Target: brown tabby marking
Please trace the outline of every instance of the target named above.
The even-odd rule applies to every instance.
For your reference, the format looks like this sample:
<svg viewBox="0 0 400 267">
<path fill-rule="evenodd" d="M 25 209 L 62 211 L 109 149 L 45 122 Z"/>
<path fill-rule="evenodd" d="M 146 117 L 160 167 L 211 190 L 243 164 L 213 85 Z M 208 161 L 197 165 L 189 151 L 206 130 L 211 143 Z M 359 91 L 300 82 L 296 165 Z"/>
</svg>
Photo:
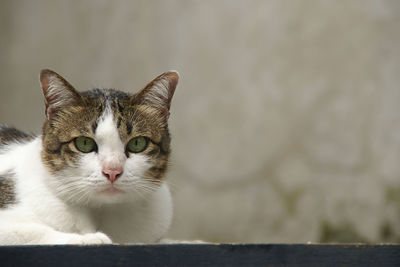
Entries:
<svg viewBox="0 0 400 267">
<path fill-rule="evenodd" d="M 33 139 L 33 136 L 25 133 L 14 128 L 3 126 L 0 125 L 0 147 L 1 149 L 1 145 L 5 145 L 17 142 L 24 142 Z"/>
<path fill-rule="evenodd" d="M 12 175 L 13 174 L 9 173 L 8 174 L 0 176 L 0 209 L 2 209 L 8 207 L 8 206 L 16 203 L 15 192 L 15 185 L 13 180 L 12 179 Z"/>
</svg>

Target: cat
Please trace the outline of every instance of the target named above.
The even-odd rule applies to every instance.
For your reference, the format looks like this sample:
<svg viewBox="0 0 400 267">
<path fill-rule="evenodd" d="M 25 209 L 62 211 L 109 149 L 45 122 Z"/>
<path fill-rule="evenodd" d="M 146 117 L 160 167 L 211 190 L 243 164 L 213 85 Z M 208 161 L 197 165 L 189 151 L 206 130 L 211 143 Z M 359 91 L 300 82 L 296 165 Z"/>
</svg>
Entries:
<svg viewBox="0 0 400 267">
<path fill-rule="evenodd" d="M 168 128 L 168 120 L 171 101 L 179 78 L 178 72 L 172 71 L 166 72 L 155 78 L 135 95 L 112 89 L 95 89 L 79 92 L 68 82 L 56 72 L 47 69 L 40 71 L 40 81 L 44 97 L 46 119 L 39 137 L 5 126 L 0 126 L 0 245 L 47 244 L 97 244 L 120 243 L 153 243 L 162 240 L 171 224 L 172 216 L 172 201 L 165 177 L 168 168 L 170 149 L 170 136 Z"/>
</svg>

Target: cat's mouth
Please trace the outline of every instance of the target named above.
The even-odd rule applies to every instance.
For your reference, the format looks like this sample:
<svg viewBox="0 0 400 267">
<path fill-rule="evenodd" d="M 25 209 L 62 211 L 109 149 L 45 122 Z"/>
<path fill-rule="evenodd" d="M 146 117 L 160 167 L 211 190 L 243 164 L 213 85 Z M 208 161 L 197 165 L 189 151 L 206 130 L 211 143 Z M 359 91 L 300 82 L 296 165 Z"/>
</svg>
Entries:
<svg viewBox="0 0 400 267">
<path fill-rule="evenodd" d="M 119 189 L 112 185 L 109 186 L 105 189 L 100 192 L 104 194 L 111 195 L 121 194 L 125 193 L 124 191 Z"/>
</svg>

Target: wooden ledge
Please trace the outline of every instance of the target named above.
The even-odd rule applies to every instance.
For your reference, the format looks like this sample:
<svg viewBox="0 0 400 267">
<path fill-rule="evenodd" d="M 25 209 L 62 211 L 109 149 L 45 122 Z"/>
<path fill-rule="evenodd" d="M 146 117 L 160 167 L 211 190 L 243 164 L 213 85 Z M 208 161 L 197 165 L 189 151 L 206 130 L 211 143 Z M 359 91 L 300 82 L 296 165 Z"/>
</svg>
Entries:
<svg viewBox="0 0 400 267">
<path fill-rule="evenodd" d="M 54 266 L 58 267 L 69 266 L 94 266 L 98 267 L 105 266 L 264 266 L 268 265 L 279 266 L 283 265 L 310 266 L 400 266 L 400 245 L 384 244 L 380 245 L 364 244 L 339 244 L 335 245 L 299 244 L 180 244 L 163 245 L 158 244 L 154 245 L 118 245 L 82 246 L 0 246 L 0 266 Z"/>
</svg>

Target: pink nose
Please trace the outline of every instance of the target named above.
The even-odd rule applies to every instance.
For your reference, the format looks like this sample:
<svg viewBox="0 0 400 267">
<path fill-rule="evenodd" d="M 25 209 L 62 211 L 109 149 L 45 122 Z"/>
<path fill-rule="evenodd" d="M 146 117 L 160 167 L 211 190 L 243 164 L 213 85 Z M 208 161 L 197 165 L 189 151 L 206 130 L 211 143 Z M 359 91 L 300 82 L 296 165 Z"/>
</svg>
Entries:
<svg viewBox="0 0 400 267">
<path fill-rule="evenodd" d="M 122 175 L 123 171 L 122 169 L 109 169 L 107 168 L 102 170 L 102 174 L 112 183 L 114 182 Z"/>
</svg>

